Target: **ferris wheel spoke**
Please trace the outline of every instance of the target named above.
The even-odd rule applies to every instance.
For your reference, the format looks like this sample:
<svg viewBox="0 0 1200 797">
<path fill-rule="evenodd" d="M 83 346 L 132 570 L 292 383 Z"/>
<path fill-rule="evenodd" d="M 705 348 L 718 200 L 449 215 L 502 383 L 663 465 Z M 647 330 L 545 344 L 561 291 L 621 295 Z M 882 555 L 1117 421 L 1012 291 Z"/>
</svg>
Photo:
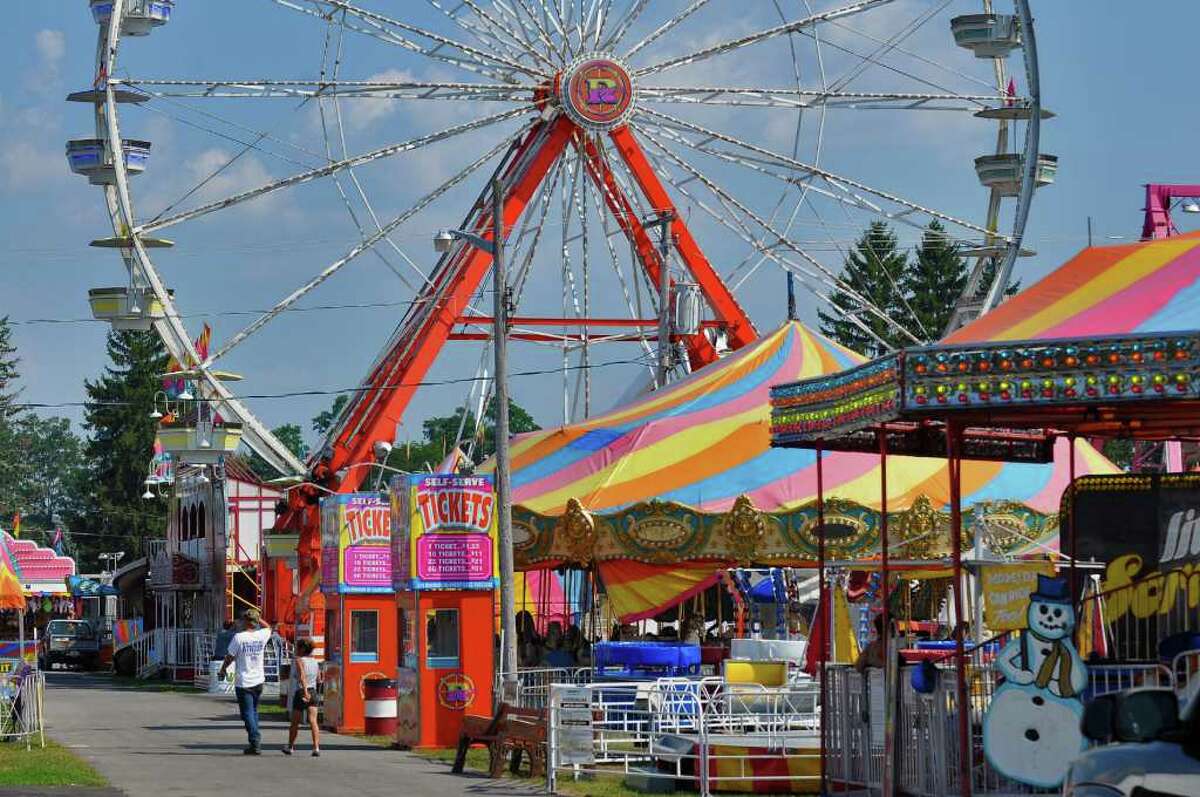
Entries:
<svg viewBox="0 0 1200 797">
<path fill-rule="evenodd" d="M 217 99 L 240 98 L 291 98 L 308 99 L 318 97 L 419 100 L 448 100 L 526 102 L 531 98 L 531 88 L 500 84 L 495 85 L 447 82 L 344 81 L 260 80 L 207 80 L 122 78 L 113 79 L 112 83 L 144 91 L 156 98 L 213 98 Z"/>
<path fill-rule="evenodd" d="M 951 224 L 985 234 L 991 234 L 987 228 L 930 207 L 919 204 L 900 196 L 804 162 L 792 157 L 775 152 L 650 108 L 643 108 L 640 113 L 662 121 L 666 126 L 691 132 L 730 144 L 774 161 L 778 165 L 810 175 L 823 178 L 830 184 L 844 189 L 851 188 Z"/>
<path fill-rule="evenodd" d="M 547 75 L 528 66 L 496 54 L 486 52 L 437 33 L 354 5 L 344 0 L 271 0 L 279 5 L 326 20 L 339 13 L 354 17 L 367 28 L 342 22 L 347 28 L 401 47 L 411 52 L 512 83 L 519 82 L 514 75 L 519 74 L 540 79 Z M 411 40 L 406 33 L 433 43 L 427 45 Z M 442 52 L 447 48 L 463 55 Z M 473 61 L 462 57 L 469 56 Z"/>
<path fill-rule="evenodd" d="M 543 5 L 538 13 L 529 4 L 530 0 L 510 0 L 515 4 L 511 7 L 505 4 L 504 0 L 493 0 L 494 6 L 508 12 L 518 23 L 521 29 L 531 34 L 546 48 L 547 52 L 556 54 L 564 65 L 569 59 L 566 50 L 560 39 L 557 43 L 552 39 L 551 25 Z M 517 9 L 524 13 L 518 13 Z"/>
<path fill-rule="evenodd" d="M 792 33 L 836 19 L 855 15 L 871 9 L 893 2 L 893 0 L 862 0 L 856 3 L 782 24 L 741 37 L 704 48 L 685 55 L 678 56 L 636 71 L 633 76 L 641 78 L 683 65 L 693 64 L 712 57 L 722 55 L 784 35 Z"/>
<path fill-rule="evenodd" d="M 610 50 L 618 46 L 628 31 L 637 21 L 648 5 L 650 0 L 630 0 L 628 8 L 620 15 L 611 32 L 599 45 L 597 49 Z"/>
<path fill-rule="evenodd" d="M 689 5 L 661 24 L 653 31 L 637 43 L 623 55 L 626 60 L 630 59 L 638 52 L 658 39 L 685 20 L 709 2 L 709 0 L 693 0 Z"/>
<path fill-rule="evenodd" d="M 223 357 L 333 275 L 350 262 L 379 243 L 392 232 L 448 191 L 464 181 L 487 162 L 509 148 L 518 137 L 528 131 L 527 127 L 512 136 L 508 137 L 446 181 L 428 193 L 365 240 L 357 244 L 343 256 L 328 266 L 256 319 L 244 329 L 237 333 L 219 350 L 204 363 L 206 367 Z"/>
<path fill-rule="evenodd" d="M 666 103 L 797 109 L 818 108 L 928 110 L 945 110 L 974 112 L 993 104 L 1011 101 L 1011 97 L 998 95 L 942 93 L 857 92 L 809 90 L 790 88 L 726 87 L 676 87 L 640 86 L 638 90 L 638 103 Z"/>
<path fill-rule="evenodd" d="M 539 50 L 510 30 L 508 25 L 491 14 L 474 0 L 461 0 L 462 6 L 472 9 L 489 27 L 473 25 L 471 29 L 478 30 L 496 41 L 508 41 L 512 44 L 505 47 L 514 47 L 519 51 L 540 62 L 553 73 L 558 67 Z"/>
<path fill-rule="evenodd" d="M 802 258 L 823 274 L 827 280 L 840 291 L 847 294 L 878 318 L 919 345 L 922 341 L 893 318 L 876 306 L 791 239 L 779 231 L 745 204 L 685 160 L 643 128 L 637 127 L 637 131 L 648 140 L 653 148 L 659 152 L 677 168 L 702 184 L 712 193 L 734 208 L 770 236 L 776 246 L 787 249 Z M 773 257 L 779 256 L 770 247 L 755 244 L 765 254 L 771 252 Z"/>
<path fill-rule="evenodd" d="M 429 145 L 502 122 L 529 113 L 529 108 L 518 108 L 466 123 L 385 147 L 315 169 L 304 172 L 168 217 L 139 226 L 135 231 L 142 234 L 153 232 L 221 210 L 227 209 L 250 200 L 287 188 L 401 153 L 415 151 Z"/>
<path fill-rule="evenodd" d="M 661 167 L 659 158 L 650 155 L 651 159 L 676 191 L 720 225 L 729 230 L 748 245 L 754 254 L 759 256 L 764 261 L 769 260 L 797 277 L 803 286 L 815 296 L 843 315 L 866 334 L 885 347 L 890 346 L 878 333 L 861 321 L 856 314 L 852 314 L 836 303 L 826 286 L 829 280 L 813 268 L 793 261 L 775 251 L 779 244 L 767 245 L 754 235 L 734 204 L 717 194 L 716 198 L 722 209 L 717 211 L 701 198 L 688 191 L 683 182 L 671 178 L 669 172 Z"/>
</svg>

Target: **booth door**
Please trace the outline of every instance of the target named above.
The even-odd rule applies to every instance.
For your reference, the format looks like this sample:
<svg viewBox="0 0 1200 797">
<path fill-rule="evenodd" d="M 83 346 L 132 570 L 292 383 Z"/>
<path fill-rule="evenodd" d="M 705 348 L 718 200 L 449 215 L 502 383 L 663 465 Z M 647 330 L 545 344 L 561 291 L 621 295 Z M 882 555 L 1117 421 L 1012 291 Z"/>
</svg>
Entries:
<svg viewBox="0 0 1200 797">
<path fill-rule="evenodd" d="M 460 592 L 424 593 L 421 601 L 420 632 L 422 639 L 420 653 L 421 677 L 421 717 L 433 719 L 432 727 L 422 727 L 422 744 L 429 746 L 450 747 L 456 744 L 464 713 L 487 713 L 491 711 L 492 643 L 490 628 L 491 602 L 489 592 L 478 595 Z"/>
</svg>

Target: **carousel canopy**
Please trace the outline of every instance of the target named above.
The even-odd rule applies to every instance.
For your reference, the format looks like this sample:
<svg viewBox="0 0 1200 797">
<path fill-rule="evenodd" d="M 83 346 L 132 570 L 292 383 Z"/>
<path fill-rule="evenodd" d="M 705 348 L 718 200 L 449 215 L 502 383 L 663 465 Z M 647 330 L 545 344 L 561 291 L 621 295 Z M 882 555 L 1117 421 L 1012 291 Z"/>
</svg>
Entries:
<svg viewBox="0 0 1200 797">
<path fill-rule="evenodd" d="M 717 570 L 732 564 L 806 564 L 815 558 L 816 453 L 808 450 L 771 448 L 770 385 L 837 373 L 864 362 L 863 358 L 793 320 L 729 357 L 638 401 L 578 424 L 518 436 L 512 447 L 515 553 L 519 569 L 533 569 L 565 562 L 596 563 L 617 613 L 626 618 L 651 615 L 715 583 Z M 962 479 L 965 502 L 1003 502 L 1015 533 L 1005 550 L 1056 548 L 1058 501 L 1068 481 L 1068 450 L 1065 441 L 1055 449 L 1052 464 L 965 462 Z M 835 500 L 829 509 L 844 526 L 844 538 L 831 554 L 866 559 L 878 555 L 881 473 L 878 455 L 834 452 L 823 463 L 824 493 Z M 949 474 L 944 461 L 896 456 L 887 460 L 888 508 L 896 528 L 911 528 L 914 540 L 934 528 L 948 529 Z M 1118 472 L 1100 453 L 1081 441 L 1075 450 L 1077 474 Z M 936 544 L 923 555 L 937 556 Z"/>
<path fill-rule="evenodd" d="M 772 392 L 775 445 L 876 451 L 885 433 L 892 449 L 936 457 L 945 455 L 945 437 L 935 425 L 952 421 L 967 428 L 960 448 L 965 458 L 1048 460 L 1056 433 L 1155 439 L 1199 436 L 1200 379 L 1195 376 L 1200 350 L 1200 233 L 1129 245 L 1088 248 L 1021 294 L 936 345 L 902 350 L 837 375 L 808 378 L 780 384 Z"/>
</svg>

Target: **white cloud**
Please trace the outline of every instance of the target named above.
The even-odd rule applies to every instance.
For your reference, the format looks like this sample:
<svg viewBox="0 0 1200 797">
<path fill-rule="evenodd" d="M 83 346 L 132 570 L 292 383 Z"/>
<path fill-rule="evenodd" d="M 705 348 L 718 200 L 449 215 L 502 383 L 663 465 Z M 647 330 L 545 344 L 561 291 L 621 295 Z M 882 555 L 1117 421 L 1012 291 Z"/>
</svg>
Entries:
<svg viewBox="0 0 1200 797">
<path fill-rule="evenodd" d="M 47 182 L 64 178 L 69 173 L 65 158 L 61 151 L 35 145 L 32 141 L 24 139 L 15 139 L 0 147 L 0 172 L 3 176 L 3 185 L 7 190 L 16 191 L 36 188 L 44 189 Z"/>
<path fill-rule="evenodd" d="M 44 29 L 35 34 L 35 42 L 36 48 L 45 65 L 56 67 L 59 61 L 64 57 L 66 50 L 66 42 L 64 33 L 60 30 Z"/>
<path fill-rule="evenodd" d="M 247 153 L 230 164 L 233 154 L 221 148 L 209 148 L 188 160 L 183 165 L 189 187 L 199 185 L 202 181 L 209 180 L 190 198 L 188 203 L 212 201 L 252 189 L 271 182 L 275 179 L 257 157 Z M 281 191 L 250 201 L 244 205 L 245 212 L 259 214 L 279 211 L 284 203 Z"/>
<path fill-rule="evenodd" d="M 354 131 L 363 131 L 397 112 L 406 103 L 402 101 L 367 95 L 362 98 L 350 99 L 342 103 L 342 111 L 348 128 Z M 413 74 L 402 70 L 390 69 L 369 76 L 367 80 L 373 82 L 412 82 L 416 80 Z"/>
</svg>

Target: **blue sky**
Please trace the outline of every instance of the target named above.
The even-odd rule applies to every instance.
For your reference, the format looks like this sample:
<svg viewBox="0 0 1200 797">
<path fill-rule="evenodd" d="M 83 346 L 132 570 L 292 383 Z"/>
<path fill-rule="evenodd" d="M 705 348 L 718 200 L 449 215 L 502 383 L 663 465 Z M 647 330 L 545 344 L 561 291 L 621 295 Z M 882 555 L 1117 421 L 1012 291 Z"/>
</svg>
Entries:
<svg viewBox="0 0 1200 797">
<path fill-rule="evenodd" d="M 1097 240 L 1135 238 L 1140 229 L 1143 182 L 1190 182 L 1200 113 L 1194 101 L 1193 35 L 1200 25 L 1200 7 L 1190 3 L 1129 4 L 1099 0 L 1085 4 L 1035 0 L 1044 103 L 1058 115 L 1043 126 L 1043 151 L 1060 156 L 1058 183 L 1038 192 L 1026 241 L 1039 255 L 1018 264 L 1026 284 L 1084 246 L 1089 214 Z M 91 134 L 90 108 L 64 102 L 65 94 L 91 84 L 97 31 L 83 2 L 12 2 L 0 49 L 0 311 L 16 321 L 89 318 L 86 289 L 124 282 L 117 256 L 86 246 L 108 223 L 100 192 L 67 170 L 63 142 Z M 358 235 L 327 180 L 170 230 L 177 247 L 155 259 L 194 330 L 209 312 L 217 346 L 251 319 L 250 312 L 270 305 L 352 246 Z M 320 161 L 325 145 L 315 107 L 290 100 L 174 101 L 125 111 L 125 135 L 154 141 L 151 167 L 134 185 L 141 217 L 157 214 L 238 153 L 247 130 L 270 132 L 259 148 L 240 157 L 179 207 L 283 177 Z M 297 306 L 381 303 L 381 307 L 287 313 L 222 363 L 248 377 L 238 391 L 255 394 L 354 387 L 390 332 L 412 291 L 391 269 L 413 276 L 399 252 L 388 250 L 387 260 L 364 255 Z M 970 159 L 993 148 L 993 128 L 964 114 L 830 111 L 822 143 L 820 165 L 970 220 L 981 220 L 986 197 L 974 179 Z M 169 78 L 315 78 L 326 32 L 316 21 L 265 0 L 181 0 L 171 26 L 123 45 L 123 75 Z M 104 325 L 82 323 L 16 324 L 27 401 L 68 404 L 82 400 L 82 380 L 103 368 Z M 390 218 L 517 128 L 508 123 L 360 171 L 363 187 L 381 217 Z M 509 106 L 372 102 L 345 103 L 349 152 L 358 152 L 459 123 Z M 772 3 L 714 0 L 708 12 L 641 52 L 638 66 L 779 22 Z M 477 77 L 362 36 L 347 35 L 341 66 L 345 78 L 475 81 Z M 757 50 L 673 71 L 663 84 L 787 86 L 792 62 L 780 39 Z M 420 419 L 456 407 L 485 352 L 475 343 L 451 343 L 428 379 L 450 383 L 420 392 L 396 438 L 419 437 Z M 434 262 L 429 237 L 437 228 L 456 223 L 483 184 L 485 168 L 403 226 L 392 240 L 421 269 Z M 666 111 L 765 146 L 789 149 L 796 122 L 787 112 L 714 109 L 689 114 L 675 106 Z M 554 208 L 536 259 L 523 312 L 551 316 L 562 309 L 561 210 Z M 831 44 L 863 45 L 863 33 L 885 37 L 932 3 L 906 0 L 854 22 L 861 32 L 830 31 L 823 58 L 831 75 L 853 64 Z M 747 248 L 704 213 L 699 200 L 676 195 L 676 200 L 718 271 L 733 270 Z M 988 65 L 951 45 L 947 13 L 938 15 L 904 45 L 963 73 L 987 79 Z M 767 263 L 737 293 L 761 330 L 783 320 L 782 274 Z M 693 165 L 766 216 L 779 194 L 779 186 L 698 156 Z M 563 419 L 563 376 L 551 373 L 515 379 L 514 395 L 545 426 Z M 803 222 L 792 230 L 830 268 L 865 218 Z M 594 315 L 626 313 L 593 217 L 590 225 Z M 604 409 L 644 379 L 639 365 L 596 368 L 590 386 L 592 411 Z M 251 399 L 250 406 L 270 425 L 308 421 L 331 397 Z M 424 3 L 364 0 L 362 4 L 465 39 L 464 34 L 438 22 Z M 562 365 L 562 351 L 517 346 L 514 370 L 552 370 Z M 869 71 L 852 83 L 853 90 L 913 90 L 896 72 Z M 643 354 L 633 343 L 594 348 L 592 363 L 634 360 Z M 657 0 L 627 40 L 635 41 L 682 3 Z M 812 116 L 802 124 L 797 156 L 810 161 L 816 152 Z M 804 48 L 796 60 L 808 86 L 817 67 L 814 54 Z M 896 55 L 894 62 L 919 77 L 934 75 L 915 59 Z M 581 279 L 583 244 L 571 240 L 573 280 Z M 816 299 L 801 295 L 801 318 L 815 320 Z M 779 0 L 789 19 L 801 15 L 802 3 Z M 951 13 L 976 11 L 978 3 L 957 0 Z M 584 401 L 573 393 L 568 402 L 578 418 Z M 954 90 L 984 90 L 961 80 Z M 78 419 L 78 407 L 54 411 Z"/>
</svg>

